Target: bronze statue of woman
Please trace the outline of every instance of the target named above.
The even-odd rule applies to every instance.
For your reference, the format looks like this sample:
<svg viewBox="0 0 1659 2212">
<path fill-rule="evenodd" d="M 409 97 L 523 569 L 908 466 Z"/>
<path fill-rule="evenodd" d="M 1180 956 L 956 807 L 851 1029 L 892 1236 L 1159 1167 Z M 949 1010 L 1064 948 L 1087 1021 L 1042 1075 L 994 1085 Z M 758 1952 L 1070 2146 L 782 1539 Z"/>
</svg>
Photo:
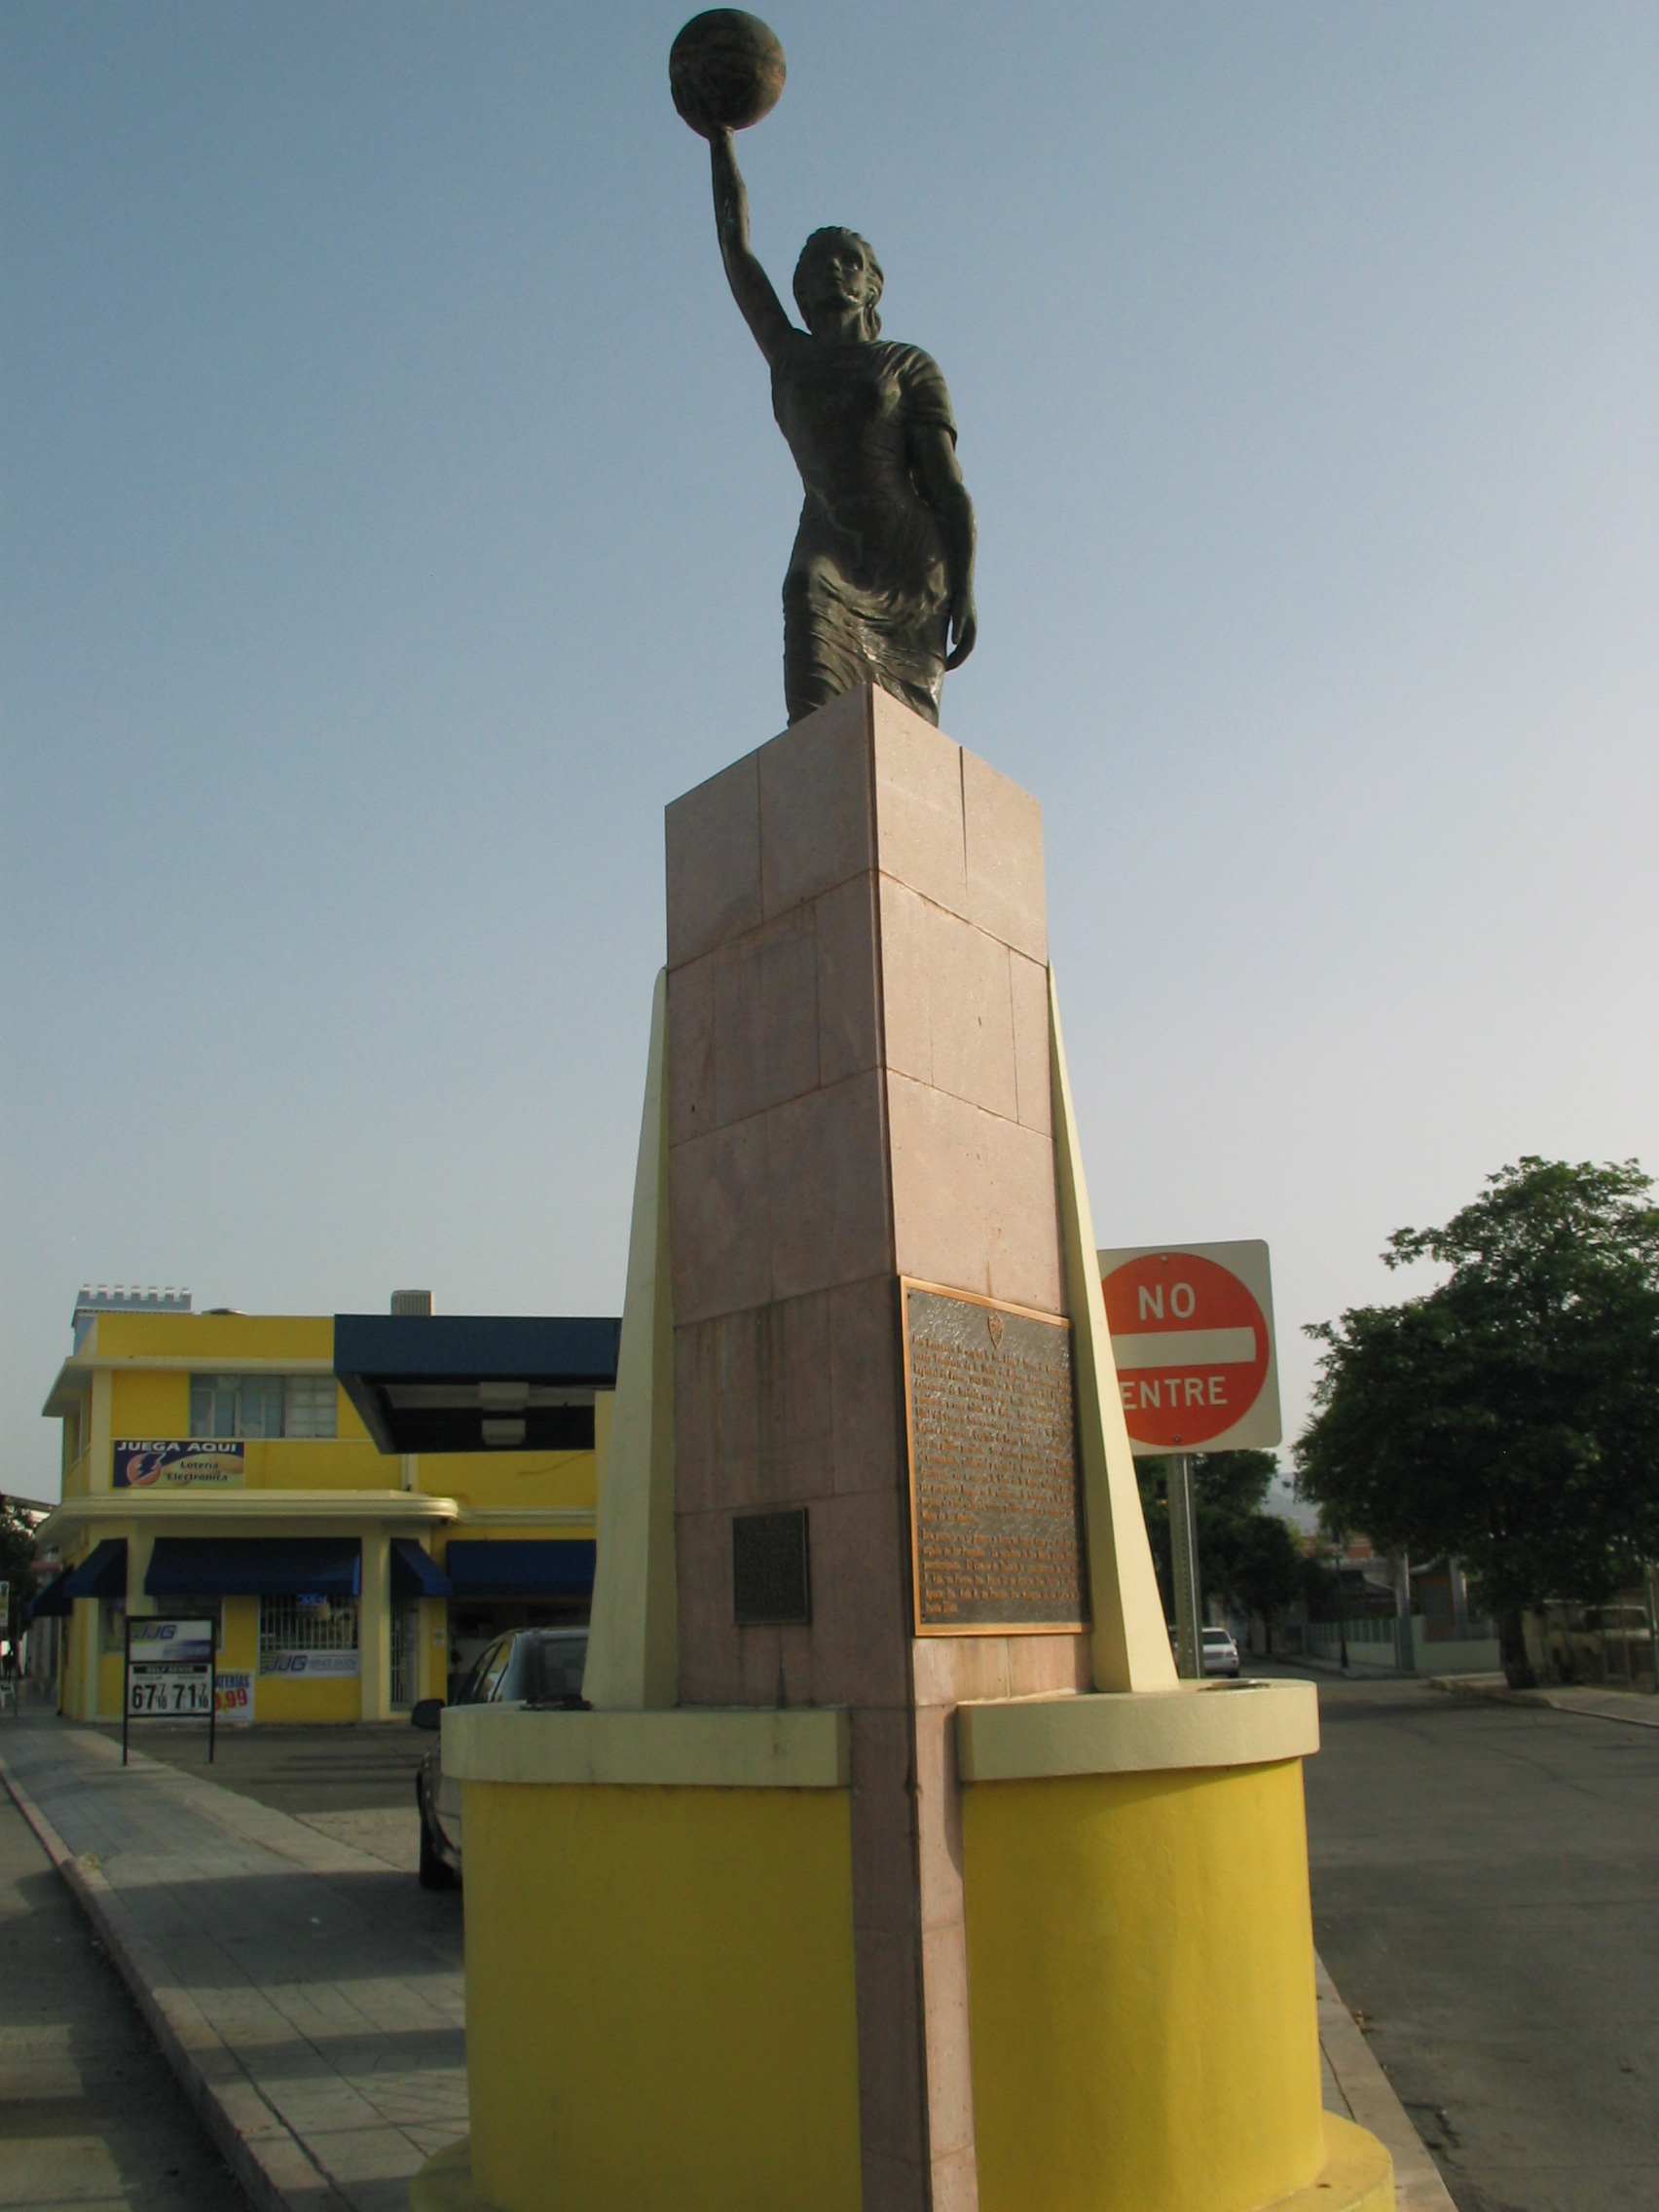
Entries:
<svg viewBox="0 0 1659 2212">
<path fill-rule="evenodd" d="M 806 494 L 784 590 L 786 708 L 792 723 L 859 683 L 878 684 L 937 725 L 943 674 L 960 666 L 975 646 L 975 517 L 955 452 L 956 432 L 944 380 L 933 359 L 918 348 L 879 338 L 882 272 L 866 240 L 845 228 L 819 229 L 805 241 L 792 288 L 807 329 L 793 327 L 751 246 L 747 197 L 729 129 L 709 129 L 718 235 L 731 290 L 770 368 L 774 412 L 800 472 Z"/>
</svg>

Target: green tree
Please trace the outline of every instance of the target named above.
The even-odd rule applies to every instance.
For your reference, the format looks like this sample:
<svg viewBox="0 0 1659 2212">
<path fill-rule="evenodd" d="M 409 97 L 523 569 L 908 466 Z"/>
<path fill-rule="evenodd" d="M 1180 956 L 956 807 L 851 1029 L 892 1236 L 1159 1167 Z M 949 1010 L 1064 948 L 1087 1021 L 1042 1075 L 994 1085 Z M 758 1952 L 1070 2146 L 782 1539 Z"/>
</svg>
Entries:
<svg viewBox="0 0 1659 2212">
<path fill-rule="evenodd" d="M 1289 1524 L 1272 1513 L 1258 1512 L 1246 1523 L 1238 1555 L 1232 1567 L 1232 1592 L 1248 1613 L 1261 1615 L 1266 1628 L 1271 1652 L 1274 1620 L 1303 1593 L 1302 1549 Z"/>
<path fill-rule="evenodd" d="M 1277 1470 L 1276 1456 L 1264 1450 L 1194 1455 L 1193 1473 L 1199 1576 L 1203 1601 L 1215 1595 L 1261 1615 L 1271 1630 L 1272 1619 L 1300 1594 L 1299 1546 L 1285 1522 L 1262 1508 Z M 1173 1587 L 1167 1496 L 1167 1469 L 1164 1459 L 1142 1458 L 1136 1464 L 1149 1538 L 1167 1612 L 1173 1615 Z"/>
<path fill-rule="evenodd" d="M 10 1583 L 10 1618 L 0 1618 L 0 1637 L 21 1633 L 25 1609 L 36 1589 L 33 1568 L 35 1542 L 31 1527 L 14 1500 L 0 1495 L 0 1581 Z"/>
<path fill-rule="evenodd" d="M 1313 1420 L 1295 1448 L 1299 1486 L 1330 1526 L 1361 1530 L 1395 1552 L 1460 1554 L 1498 1621 L 1505 1673 L 1518 1687 L 1530 1680 L 1522 1633 L 1522 1611 L 1554 1596 L 1595 1603 L 1659 1549 L 1659 1210 L 1648 1199 L 1653 1184 L 1635 1161 L 1596 1166 L 1525 1158 L 1489 1178 L 1484 1194 L 1440 1229 L 1397 1231 L 1382 1257 L 1390 1268 L 1428 1258 L 1451 1270 L 1441 1286 L 1393 1308 L 1357 1308 L 1308 1332 L 1324 1344 Z"/>
</svg>

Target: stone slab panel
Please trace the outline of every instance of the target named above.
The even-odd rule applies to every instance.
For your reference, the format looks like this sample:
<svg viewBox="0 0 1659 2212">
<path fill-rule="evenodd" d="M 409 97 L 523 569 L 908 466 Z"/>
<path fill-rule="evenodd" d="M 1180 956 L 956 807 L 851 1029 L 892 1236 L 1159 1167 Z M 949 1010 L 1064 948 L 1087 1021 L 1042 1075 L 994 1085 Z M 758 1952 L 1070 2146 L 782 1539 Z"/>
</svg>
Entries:
<svg viewBox="0 0 1659 2212">
<path fill-rule="evenodd" d="M 814 1694 L 823 1703 L 903 1708 L 908 1699 L 906 1566 L 901 1501 L 896 1493 L 865 1492 L 815 1500 L 809 1508 L 813 1593 Z"/>
<path fill-rule="evenodd" d="M 1048 951 L 1041 804 L 1032 794 L 966 750 L 962 753 L 968 918 L 1038 963 L 1047 965 Z"/>
<path fill-rule="evenodd" d="M 676 1323 L 682 1325 L 765 1302 L 771 1291 L 766 1123 L 760 1116 L 671 1148 L 670 1187 L 673 1299 Z"/>
<path fill-rule="evenodd" d="M 870 692 L 865 687 L 836 699 L 760 749 L 758 756 L 762 902 L 768 919 L 870 869 L 873 865 L 870 762 Z"/>
<path fill-rule="evenodd" d="M 928 910 L 928 998 L 933 1086 L 1011 1121 L 1018 1118 L 1009 950 L 998 939 L 936 906 Z"/>
<path fill-rule="evenodd" d="M 764 1118 L 770 1211 L 770 1295 L 785 1299 L 864 1279 L 892 1266 L 892 1231 L 888 1203 L 881 1078 L 875 1070 L 772 1109 Z"/>
<path fill-rule="evenodd" d="M 912 1738 L 909 1713 L 901 1707 L 855 1709 L 851 1720 L 852 1844 L 855 1925 L 905 1936 L 916 1925 L 916 1874 L 912 1842 Z"/>
<path fill-rule="evenodd" d="M 1051 1137 L 1052 1130 L 1051 1076 L 1049 1026 L 1049 980 L 1047 968 L 1014 951 L 1010 952 L 1010 974 L 1014 1022 L 1017 1117 L 1022 1124 Z"/>
<path fill-rule="evenodd" d="M 873 709 L 873 738 L 877 860 L 879 871 L 907 886 L 932 902 L 965 917 L 968 907 L 962 795 L 961 748 L 885 693 L 876 692 Z"/>
<path fill-rule="evenodd" d="M 830 1337 L 833 1486 L 838 1493 L 876 1490 L 898 1493 L 907 1480 L 903 1407 L 903 1374 L 900 1348 L 897 1283 L 885 1271 L 880 1276 L 837 1288 L 828 1295 Z"/>
<path fill-rule="evenodd" d="M 667 1070 L 671 1146 L 711 1132 L 716 1127 L 714 974 L 717 955 L 707 955 L 669 974 L 667 991 Z"/>
<path fill-rule="evenodd" d="M 716 1126 L 723 1126 L 817 1088 L 819 1081 L 816 936 L 810 911 L 796 908 L 765 928 L 748 933 L 712 956 L 713 1046 Z"/>
<path fill-rule="evenodd" d="M 943 1093 L 890 1073 L 887 1087 L 893 1184 L 895 1252 L 899 1273 L 1051 1312 L 1064 1311 L 1051 1139 Z"/>
<path fill-rule="evenodd" d="M 816 993 L 818 1019 L 819 1079 L 826 1087 L 878 1067 L 882 1053 L 874 878 L 866 873 L 823 895 L 813 903 L 817 953 Z"/>
<path fill-rule="evenodd" d="M 758 764 L 753 753 L 670 804 L 666 811 L 668 965 L 672 971 L 762 921 Z"/>
</svg>

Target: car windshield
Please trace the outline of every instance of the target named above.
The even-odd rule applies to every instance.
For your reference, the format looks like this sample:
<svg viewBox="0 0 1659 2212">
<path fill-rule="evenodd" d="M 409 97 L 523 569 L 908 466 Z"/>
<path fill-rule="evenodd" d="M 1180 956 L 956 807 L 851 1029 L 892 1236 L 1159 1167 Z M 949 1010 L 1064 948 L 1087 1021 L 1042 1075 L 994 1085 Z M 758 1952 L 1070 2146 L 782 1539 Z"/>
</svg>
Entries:
<svg viewBox="0 0 1659 2212">
<path fill-rule="evenodd" d="M 545 1635 L 539 1640 L 541 1683 L 538 1695 L 549 1701 L 581 1695 L 586 1654 L 587 1641 L 586 1633 Z"/>
<path fill-rule="evenodd" d="M 1229 1631 L 1222 1629 L 1209 1628 L 1203 1631 L 1203 1639 L 1205 1642 L 1223 1645 L 1231 1643 L 1232 1639 Z"/>
</svg>

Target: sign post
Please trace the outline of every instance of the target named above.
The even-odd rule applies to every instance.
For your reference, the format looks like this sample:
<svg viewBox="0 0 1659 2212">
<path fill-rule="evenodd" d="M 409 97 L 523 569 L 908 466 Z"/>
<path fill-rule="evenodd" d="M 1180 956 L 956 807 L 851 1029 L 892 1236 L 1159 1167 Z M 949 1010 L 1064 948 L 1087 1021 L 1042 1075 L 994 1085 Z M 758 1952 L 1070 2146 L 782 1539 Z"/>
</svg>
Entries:
<svg viewBox="0 0 1659 2212">
<path fill-rule="evenodd" d="M 1268 1244 L 1251 1240 L 1214 1244 L 1099 1250 L 1106 1315 L 1131 1449 L 1136 1457 L 1161 1456 L 1166 1462 L 1176 1625 L 1177 1672 L 1184 1679 L 1201 1677 L 1201 1603 L 1193 1487 L 1193 1453 L 1272 1448 L 1282 1440 Z"/>
<path fill-rule="evenodd" d="M 208 1729 L 208 1763 L 213 1763 L 216 1735 L 216 1663 L 213 1621 L 129 1617 L 126 1622 L 123 1716 L 123 1766 L 128 1762 L 130 1718 L 206 1719 Z"/>
</svg>

